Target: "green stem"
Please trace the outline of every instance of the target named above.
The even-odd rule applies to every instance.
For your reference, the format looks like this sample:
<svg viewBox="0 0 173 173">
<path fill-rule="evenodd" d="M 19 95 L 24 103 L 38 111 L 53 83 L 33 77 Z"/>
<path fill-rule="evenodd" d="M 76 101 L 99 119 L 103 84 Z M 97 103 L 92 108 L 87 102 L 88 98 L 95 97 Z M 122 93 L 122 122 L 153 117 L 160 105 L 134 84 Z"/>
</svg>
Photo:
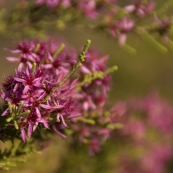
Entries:
<svg viewBox="0 0 173 173">
<path fill-rule="evenodd" d="M 100 71 L 102 72 L 96 72 L 89 74 L 79 85 L 78 83 L 77 89 L 79 90 L 86 84 L 88 84 L 97 79 L 103 79 L 104 76 L 110 73 L 114 73 L 113 72 L 118 70 L 118 67 L 116 66 L 114 66 L 108 69 L 104 72 Z"/>
<path fill-rule="evenodd" d="M 61 53 L 65 46 L 65 44 L 61 44 L 60 46 L 53 55 L 53 59 L 54 58 Z"/>
<path fill-rule="evenodd" d="M 31 70 L 32 75 L 34 75 L 34 74 L 37 64 L 35 63 L 34 62 Z"/>
</svg>

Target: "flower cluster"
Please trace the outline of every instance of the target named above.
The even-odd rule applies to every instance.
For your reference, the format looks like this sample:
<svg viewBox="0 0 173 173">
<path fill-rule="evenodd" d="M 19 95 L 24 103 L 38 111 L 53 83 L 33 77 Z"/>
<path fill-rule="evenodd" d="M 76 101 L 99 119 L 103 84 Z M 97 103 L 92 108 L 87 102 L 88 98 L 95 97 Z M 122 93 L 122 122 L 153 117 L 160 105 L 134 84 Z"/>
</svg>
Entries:
<svg viewBox="0 0 173 173">
<path fill-rule="evenodd" d="M 36 4 L 40 6 L 44 4 L 48 7 L 52 9 L 54 9 L 58 7 L 68 8 L 72 7 L 78 10 L 78 12 L 92 19 L 96 19 L 101 14 L 99 13 L 106 14 L 104 13 L 108 12 L 107 6 L 114 5 L 115 5 L 116 0 L 102 0 L 98 1 L 94 0 L 83 0 L 79 1 L 75 0 L 36 0 Z"/>
<path fill-rule="evenodd" d="M 82 127 L 88 129 L 87 132 L 92 139 L 89 143 L 96 143 L 96 132 L 99 139 L 101 133 L 105 136 L 109 136 L 109 128 L 103 128 L 103 124 L 107 126 L 110 122 L 109 117 L 104 116 L 104 108 L 107 101 L 107 92 L 110 88 L 110 84 L 111 78 L 109 73 L 117 69 L 116 66 L 112 68 L 108 69 L 106 63 L 108 56 L 100 58 L 100 54 L 96 51 L 85 47 L 78 59 L 77 52 L 73 49 L 63 47 L 66 45 L 55 42 L 23 41 L 18 44 L 17 48 L 13 50 L 11 48 L 9 51 L 17 56 L 11 56 L 6 58 L 10 61 L 19 63 L 18 67 L 15 71 L 15 74 L 5 78 L 5 81 L 2 83 L 1 96 L 8 104 L 7 109 L 2 114 L 2 116 L 7 116 L 7 122 L 19 131 L 20 129 L 23 141 L 26 141 L 26 131 L 28 137 L 31 137 L 32 133 L 40 126 L 47 129 L 52 129 L 64 138 L 67 127 L 71 126 L 72 130 L 77 131 Z M 83 57 L 87 57 L 83 63 Z M 88 128 L 88 124 L 94 126 Z M 79 134 L 80 138 L 85 138 L 80 136 L 85 134 Z M 68 125 L 69 119 L 72 122 Z M 100 128 L 100 131 L 95 129 Z M 96 144 L 89 144 L 92 146 Z"/>
<path fill-rule="evenodd" d="M 113 128 L 113 124 L 107 112 L 99 112 L 93 111 L 82 117 L 78 118 L 76 122 L 72 125 L 72 131 L 73 133 L 72 137 L 72 141 L 76 142 L 77 140 L 79 143 L 80 144 L 84 144 L 87 146 L 89 155 L 93 155 L 100 150 L 101 145 L 109 138 L 112 131 L 114 127 Z"/>
<path fill-rule="evenodd" d="M 82 0 L 78 1 L 74 0 L 36 0 L 36 6 L 40 6 L 40 8 L 44 7 L 43 3 L 48 7 L 48 11 L 54 16 L 58 11 L 62 11 L 62 18 L 55 20 L 57 25 L 55 27 L 61 28 L 65 28 L 68 23 L 71 24 L 71 22 L 80 20 L 80 17 L 83 16 L 82 20 L 85 21 L 79 24 L 86 24 L 85 19 L 88 23 L 88 19 L 90 19 L 90 25 L 87 25 L 87 27 L 98 30 L 101 30 L 105 32 L 114 39 L 117 39 L 120 45 L 125 45 L 127 40 L 128 35 L 132 34 L 136 34 L 142 36 L 143 38 L 147 38 L 156 46 L 158 46 L 157 42 L 154 37 L 149 34 L 156 33 L 163 37 L 164 44 L 167 43 L 171 43 L 171 39 L 169 39 L 169 34 L 171 31 L 172 18 L 167 16 L 166 18 L 161 18 L 160 14 L 164 13 L 167 8 L 172 6 L 172 2 L 170 1 L 162 7 L 156 10 L 156 4 L 153 0 L 149 1 L 137 0 L 132 3 L 127 5 L 121 6 L 118 1 L 114 0 Z M 63 18 L 64 15 L 63 12 L 67 13 L 70 17 L 66 18 L 66 17 Z M 145 24 L 145 19 L 149 20 L 148 25 Z M 164 46 L 163 51 L 168 51 Z M 41 14 L 39 15 L 43 16 L 46 14 Z M 125 47 L 128 48 L 128 46 Z"/>
<path fill-rule="evenodd" d="M 105 56 L 99 59 L 100 55 L 97 51 L 93 50 L 89 50 L 86 55 L 86 60 L 83 64 L 79 70 L 81 75 L 79 80 L 81 81 L 80 88 L 82 94 L 78 97 L 80 97 L 80 101 L 83 105 L 83 110 L 81 111 L 87 111 L 91 109 L 95 109 L 99 107 L 101 108 L 102 107 L 105 105 L 107 97 L 107 92 L 110 88 L 110 84 L 111 78 L 110 74 L 107 74 L 108 67 L 106 66 L 106 62 L 108 58 L 108 56 Z"/>
<path fill-rule="evenodd" d="M 104 30 L 109 33 L 111 37 L 116 38 L 118 39 L 120 44 L 124 45 L 128 34 L 132 32 L 135 29 L 136 23 L 139 19 L 144 18 L 151 14 L 155 9 L 155 4 L 153 1 L 145 2 L 141 0 L 137 1 L 132 4 L 124 6 L 125 7 L 120 7 L 118 2 L 115 0 L 82 0 L 78 1 L 74 0 L 53 0 L 55 1 L 49 0 L 36 0 L 36 4 L 40 6 L 44 4 L 45 4 L 51 9 L 57 10 L 60 8 L 74 9 L 70 11 L 73 11 L 75 8 L 75 14 L 70 14 L 73 16 L 77 16 L 73 18 L 76 20 L 78 15 L 87 17 L 93 20 L 97 20 L 99 21 L 95 24 L 100 23 L 94 27 L 98 28 L 96 29 L 100 29 Z"/>
<path fill-rule="evenodd" d="M 76 93 L 77 79 L 70 78 L 71 68 L 74 69 L 78 67 L 83 60 L 78 60 L 75 54 L 71 54 L 70 51 L 61 52 L 64 45 L 61 45 L 53 43 L 44 43 L 24 41 L 19 43 L 17 49 L 9 51 L 20 56 L 15 57 L 7 57 L 7 59 L 14 62 L 15 61 L 19 62 L 19 67 L 15 70 L 15 74 L 5 78 L 5 81 L 2 83 L 1 96 L 8 104 L 8 108 L 2 113 L 2 117 L 7 115 L 7 122 L 14 124 L 16 129 L 20 129 L 22 136 L 23 141 L 26 141 L 26 129 L 29 138 L 39 125 L 40 125 L 48 129 L 53 128 L 56 132 L 60 134 L 59 129 L 62 126 L 67 127 L 66 121 L 73 118 L 81 115 L 78 111 L 74 97 L 75 93 Z M 83 58 L 86 55 L 82 54 L 79 58 Z M 76 63 L 74 67 L 72 63 Z"/>
<path fill-rule="evenodd" d="M 119 159 L 118 164 L 119 168 L 116 167 L 116 171 L 118 169 L 120 173 L 127 173 L 125 172 L 135 173 L 139 172 L 144 173 L 161 173 L 166 172 L 167 164 L 172 158 L 173 149 L 171 141 L 172 141 L 172 135 L 173 111 L 172 106 L 163 100 L 156 94 L 153 94 L 143 99 L 134 99 L 129 101 L 116 104 L 112 111 L 112 115 L 120 116 L 120 120 L 126 125 L 119 132 L 122 141 L 126 143 L 121 143 L 122 147 L 117 154 Z M 119 141 L 115 141 L 116 144 Z"/>
<path fill-rule="evenodd" d="M 79 70 L 81 75 L 79 79 L 79 89 L 80 91 L 77 96 L 78 98 L 78 103 L 80 111 L 83 115 L 82 117 L 76 119 L 75 123 L 72 125 L 73 141 L 79 141 L 79 143 L 83 143 L 87 145 L 90 156 L 91 155 L 100 150 L 100 147 L 110 135 L 115 125 L 110 118 L 110 114 L 106 110 L 106 106 L 108 102 L 107 91 L 109 91 L 111 82 L 111 75 L 108 73 L 117 69 L 116 65 L 111 69 L 106 66 L 106 61 L 108 60 L 108 56 L 105 56 L 99 59 L 100 55 L 97 51 L 91 49 L 87 52 L 86 56 L 86 60 L 83 64 Z"/>
</svg>

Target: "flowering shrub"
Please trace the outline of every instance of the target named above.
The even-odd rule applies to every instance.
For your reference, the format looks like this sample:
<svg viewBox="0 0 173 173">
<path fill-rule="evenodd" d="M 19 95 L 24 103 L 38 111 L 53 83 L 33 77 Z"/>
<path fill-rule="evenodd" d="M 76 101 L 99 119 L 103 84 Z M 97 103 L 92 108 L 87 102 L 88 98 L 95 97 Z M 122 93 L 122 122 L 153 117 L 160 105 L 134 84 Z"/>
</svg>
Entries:
<svg viewBox="0 0 173 173">
<path fill-rule="evenodd" d="M 79 135 L 79 141 L 89 144 L 90 154 L 99 149 L 99 143 L 102 143 L 108 137 L 111 130 L 109 127 L 111 122 L 104 114 L 104 109 L 107 98 L 107 92 L 110 88 L 110 77 L 109 73 L 117 70 L 117 66 L 108 69 L 105 63 L 109 57 L 106 56 L 101 58 L 97 51 L 88 49 L 91 40 L 88 40 L 81 54 L 77 55 L 78 54 L 74 49 L 68 48 L 63 49 L 65 45 L 57 42 L 47 42 L 27 41 L 19 42 L 16 49 L 12 49 L 8 50 L 15 56 L 6 57 L 9 61 L 18 63 L 18 67 L 15 71 L 15 74 L 5 78 L 5 80 L 2 84 L 1 95 L 2 99 L 8 103 L 8 107 L 3 112 L 1 116 L 5 118 L 6 122 L 5 126 L 16 131 L 20 131 L 23 142 L 26 142 L 27 135 L 30 138 L 34 132 L 40 127 L 49 130 L 53 130 L 61 136 L 66 138 L 65 129 L 71 128 Z M 98 130 L 94 129 L 93 130 L 80 134 L 80 128 L 89 125 L 94 125 L 96 123 L 92 116 L 97 112 L 96 122 L 102 121 L 102 127 L 100 126 Z M 96 128 L 93 126 L 89 129 Z M 2 140 L 6 140 L 3 136 Z M 87 59 L 84 63 L 85 57 Z M 103 139 L 96 139 L 98 137 Z M 85 137 L 90 139 L 85 139 Z"/>
<path fill-rule="evenodd" d="M 15 75 L 6 78 L 4 83 L 2 84 L 3 88 L 1 91 L 1 96 L 4 100 L 8 102 L 8 107 L 2 114 L 2 116 L 9 115 L 8 122 L 14 121 L 14 125 L 16 129 L 20 129 L 23 141 L 26 142 L 26 137 L 25 130 L 27 129 L 28 137 L 31 137 L 32 133 L 37 127 L 41 123 L 44 127 L 48 129 L 50 128 L 48 122 L 52 122 L 51 126 L 59 133 L 57 129 L 60 122 L 62 126 L 67 127 L 65 120 L 66 118 L 69 119 L 79 116 L 81 114 L 76 110 L 74 109 L 75 103 L 75 99 L 73 98 L 75 93 L 75 88 L 77 85 L 77 79 L 69 79 L 73 69 L 74 69 L 81 65 L 81 62 L 84 61 L 85 53 L 89 47 L 90 41 L 88 41 L 85 48 L 80 56 L 78 61 L 76 57 L 69 57 L 72 58 L 76 58 L 76 63 L 71 70 L 67 68 L 72 66 L 67 60 L 67 54 L 59 55 L 62 44 L 59 48 L 59 50 L 57 46 L 57 52 L 51 52 L 52 44 L 50 47 L 42 46 L 38 43 L 30 42 L 20 42 L 17 50 L 11 50 L 12 53 L 19 53 L 19 59 L 12 57 L 6 58 L 12 61 L 16 61 L 16 60 L 20 62 L 18 67 L 15 71 Z"/>
<path fill-rule="evenodd" d="M 96 31 L 101 31 L 105 33 L 110 37 L 116 40 L 122 49 L 130 53 L 136 53 L 136 48 L 132 48 L 127 38 L 133 35 L 138 36 L 142 40 L 146 40 L 153 46 L 162 53 L 168 52 L 172 47 L 171 35 L 172 31 L 172 12 L 171 8 L 173 4 L 172 0 L 168 1 L 161 7 L 154 1 L 145 1 L 139 0 L 128 4 L 114 0 L 37 0 L 29 1 L 22 0 L 9 11 L 4 8 L 0 9 L 0 34 L 4 37 L 16 38 L 25 41 L 18 41 L 17 46 L 13 49 L 8 47 L 5 49 L 8 53 L 7 60 L 14 63 L 17 63 L 17 67 L 11 75 L 5 76 L 0 89 L 0 96 L 3 101 L 0 117 L 0 141 L 5 142 L 11 141 L 12 145 L 10 149 L 8 146 L 5 150 L 0 149 L 0 169 L 6 170 L 14 166 L 14 162 L 20 161 L 20 157 L 31 152 L 39 152 L 35 149 L 40 145 L 40 149 L 44 148 L 42 143 L 51 141 L 51 137 L 56 133 L 63 138 L 67 138 L 70 142 L 69 146 L 85 146 L 90 156 L 96 155 L 100 152 L 103 145 L 108 138 L 117 146 L 116 138 L 120 139 L 122 145 L 116 154 L 119 159 L 115 159 L 116 172 L 123 173 L 135 173 L 139 172 L 146 173 L 162 173 L 166 171 L 166 165 L 172 158 L 172 136 L 173 111 L 171 106 L 156 95 L 150 95 L 146 98 L 142 99 L 132 99 L 123 102 L 111 103 L 108 94 L 112 89 L 113 80 L 111 74 L 119 68 L 114 65 L 110 67 L 107 66 L 109 55 L 102 56 L 100 52 L 90 47 L 91 40 L 87 40 L 82 50 L 78 51 L 59 40 L 46 38 L 49 32 L 56 32 L 56 30 L 71 29 L 71 27 L 90 29 Z M 2 1 L 1 6 L 6 3 Z M 16 141 L 20 141 L 18 146 Z"/>
</svg>

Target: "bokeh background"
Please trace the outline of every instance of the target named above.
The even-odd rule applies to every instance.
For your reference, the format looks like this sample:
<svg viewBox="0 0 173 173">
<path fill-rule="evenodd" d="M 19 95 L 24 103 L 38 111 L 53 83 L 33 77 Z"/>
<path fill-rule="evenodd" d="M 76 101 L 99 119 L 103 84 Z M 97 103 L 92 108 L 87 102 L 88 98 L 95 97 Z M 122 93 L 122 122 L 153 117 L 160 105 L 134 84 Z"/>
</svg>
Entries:
<svg viewBox="0 0 173 173">
<path fill-rule="evenodd" d="M 173 90 L 172 92 L 173 84 L 173 49 L 168 51 L 168 53 L 162 53 L 151 44 L 137 35 L 131 35 L 128 37 L 127 44 L 138 50 L 136 54 L 129 53 L 126 49 L 122 48 L 116 41 L 105 34 L 101 32 L 92 31 L 85 28 L 76 27 L 78 28 L 66 28 L 65 30 L 59 31 L 54 30 L 48 33 L 50 38 L 52 37 L 63 38 L 71 45 L 77 49 L 80 50 L 87 39 L 91 39 L 92 43 L 91 47 L 98 49 L 103 55 L 109 55 L 109 59 L 108 66 L 117 65 L 120 69 L 112 75 L 112 88 L 109 94 L 110 100 L 110 104 L 133 97 L 143 97 L 153 91 L 157 91 L 163 99 L 167 99 L 173 106 Z M 69 145 L 68 139 L 62 139 L 58 136 L 55 136 L 51 142 L 50 147 L 44 149 L 41 155 L 37 154 L 32 154 L 27 156 L 27 163 L 19 163 L 17 168 L 10 170 L 11 173 L 42 173 L 46 172 L 53 173 L 97 173 L 95 172 L 104 173 L 116 173 L 116 165 L 114 164 L 118 158 L 116 153 L 121 146 L 116 146 L 113 140 L 108 140 L 102 149 L 102 151 L 94 156 L 89 156 L 85 147 L 81 146 Z M 0 82 L 2 82 L 4 76 L 12 74 L 15 67 L 15 65 L 7 61 L 5 57 L 11 54 L 3 49 L 6 48 L 13 48 L 18 39 L 14 38 L 7 38 L 0 34 L 0 50 L 1 54 L 0 63 Z M 5 5 L 10 10 L 17 1 L 6 0 Z M 124 0 L 121 4 L 126 4 L 133 1 L 128 1 Z M 5 145 L 0 142 L 0 149 Z M 157 4 L 161 4 L 160 0 Z M 160 37 L 160 41 L 162 41 Z"/>
</svg>

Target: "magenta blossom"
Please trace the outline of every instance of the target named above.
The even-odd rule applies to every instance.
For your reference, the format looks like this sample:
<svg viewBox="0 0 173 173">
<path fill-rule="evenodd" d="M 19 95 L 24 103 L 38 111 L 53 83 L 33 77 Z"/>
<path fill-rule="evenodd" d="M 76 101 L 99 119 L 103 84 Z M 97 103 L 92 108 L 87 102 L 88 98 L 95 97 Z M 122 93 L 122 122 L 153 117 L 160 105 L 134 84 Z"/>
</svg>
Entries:
<svg viewBox="0 0 173 173">
<path fill-rule="evenodd" d="M 85 15 L 93 19 L 97 19 L 96 18 L 98 14 L 97 15 L 96 5 L 96 1 L 94 0 L 84 0 L 79 3 L 79 7 L 81 8 Z"/>
<path fill-rule="evenodd" d="M 156 32 L 162 36 L 163 40 L 167 43 L 169 43 L 169 39 L 168 35 L 169 31 L 171 28 L 172 23 L 171 19 L 162 19 L 162 20 L 160 19 L 156 16 L 154 16 L 154 21 L 156 21 L 157 25 L 155 29 L 151 30 L 152 32 Z"/>
<path fill-rule="evenodd" d="M 62 5 L 65 7 L 69 7 L 71 4 L 71 0 L 36 0 L 36 4 L 38 5 L 42 5 L 45 4 L 50 8 L 54 8 L 61 4 Z"/>
<path fill-rule="evenodd" d="M 35 42 L 31 42 L 23 41 L 24 42 L 19 42 L 17 49 L 11 50 L 9 51 L 14 54 L 19 54 L 21 55 L 17 58 L 13 57 L 7 57 L 8 60 L 12 62 L 19 62 L 19 64 L 18 69 L 21 70 L 26 64 L 30 67 L 31 67 L 33 62 L 35 62 L 38 58 L 38 57 L 34 52 L 35 46 L 37 46 L 33 43 Z"/>
<path fill-rule="evenodd" d="M 124 18 L 120 20 L 115 22 L 111 25 L 109 29 L 110 33 L 113 37 L 118 38 L 119 42 L 121 45 L 125 44 L 127 38 L 127 34 L 132 31 L 135 26 L 135 24 L 134 20 L 128 18 Z"/>
<path fill-rule="evenodd" d="M 153 12 L 153 11 L 155 7 L 155 3 L 151 1 L 152 2 L 147 2 L 146 4 L 142 3 L 142 0 L 140 0 L 138 1 L 132 5 L 127 5 L 129 6 L 124 7 L 125 11 L 129 12 L 130 13 L 134 13 L 138 15 L 138 16 L 142 18 L 146 16 L 152 12 Z"/>
</svg>

